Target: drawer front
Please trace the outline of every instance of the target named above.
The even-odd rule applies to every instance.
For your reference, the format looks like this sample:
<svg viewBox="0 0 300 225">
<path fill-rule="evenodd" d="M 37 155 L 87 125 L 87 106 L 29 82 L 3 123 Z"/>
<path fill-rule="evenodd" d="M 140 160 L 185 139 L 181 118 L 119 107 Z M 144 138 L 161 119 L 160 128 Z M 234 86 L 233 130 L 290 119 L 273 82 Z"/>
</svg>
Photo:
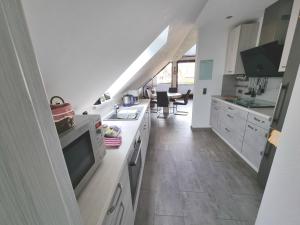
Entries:
<svg viewBox="0 0 300 225">
<path fill-rule="evenodd" d="M 234 115 L 246 120 L 248 115 L 248 111 L 246 111 L 232 105 L 225 104 L 224 106 L 224 110 Z"/>
<path fill-rule="evenodd" d="M 245 157 L 247 159 L 252 163 L 254 167 L 258 170 L 259 167 L 263 156 L 263 150 L 261 151 L 257 151 L 253 146 L 249 145 L 246 143 L 243 144 L 242 153 Z"/>
<path fill-rule="evenodd" d="M 271 118 L 268 119 L 264 117 L 260 116 L 250 113 L 249 113 L 248 117 L 248 121 L 256 125 L 265 129 L 269 129 L 271 124 Z"/>
<path fill-rule="evenodd" d="M 122 211 L 126 209 L 125 208 L 124 198 L 128 195 L 130 195 L 129 178 L 128 171 L 129 170 L 125 169 L 116 188 L 106 215 L 104 224 L 107 225 L 113 225 L 116 221 L 117 219 L 122 220 L 121 216 L 124 217 L 125 210 L 123 213 Z"/>
<path fill-rule="evenodd" d="M 264 150 L 265 147 L 267 142 L 268 132 L 268 131 L 253 124 L 247 121 L 245 134 L 244 138 L 244 142 L 251 146 L 255 147 L 258 151 Z"/>
<path fill-rule="evenodd" d="M 225 123 L 221 123 L 220 126 L 220 132 L 223 137 L 233 146 L 236 150 L 241 152 L 242 148 L 243 138 L 243 134 L 240 134 L 242 133 L 236 131 L 235 129 L 231 127 L 226 125 Z"/>
<path fill-rule="evenodd" d="M 245 130 L 246 120 L 237 116 L 237 115 L 229 111 L 223 111 L 222 116 L 222 122 L 226 124 L 226 126 L 230 127 L 230 128 L 235 130 L 235 132 L 243 136 Z"/>
</svg>

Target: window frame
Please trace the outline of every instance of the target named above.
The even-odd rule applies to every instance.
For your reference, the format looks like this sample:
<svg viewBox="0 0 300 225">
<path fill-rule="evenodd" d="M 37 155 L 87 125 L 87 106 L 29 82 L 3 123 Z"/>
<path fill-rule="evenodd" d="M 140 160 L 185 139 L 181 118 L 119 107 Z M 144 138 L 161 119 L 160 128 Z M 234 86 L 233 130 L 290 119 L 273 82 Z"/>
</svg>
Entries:
<svg viewBox="0 0 300 225">
<path fill-rule="evenodd" d="M 179 78 L 178 80 L 179 76 L 179 64 L 182 63 L 194 63 L 195 65 L 195 71 L 196 69 L 196 60 L 194 59 L 180 59 L 182 60 L 178 60 L 176 66 L 177 67 L 176 72 L 177 73 L 176 76 L 176 85 L 177 89 L 180 84 L 179 83 Z M 189 84 L 181 84 L 183 85 L 187 85 Z M 193 84 L 195 83 L 191 84 L 190 85 L 195 85 Z"/>
<path fill-rule="evenodd" d="M 157 77 L 170 63 L 171 67 L 171 79 L 170 84 L 172 85 L 173 78 L 172 74 L 173 76 L 173 70 L 172 72 L 173 67 L 172 62 L 170 62 L 166 63 L 166 64 L 163 68 L 159 70 L 160 71 L 156 73 L 156 75 L 151 79 L 157 78 Z M 167 83 L 160 83 L 163 84 L 169 84 Z"/>
</svg>

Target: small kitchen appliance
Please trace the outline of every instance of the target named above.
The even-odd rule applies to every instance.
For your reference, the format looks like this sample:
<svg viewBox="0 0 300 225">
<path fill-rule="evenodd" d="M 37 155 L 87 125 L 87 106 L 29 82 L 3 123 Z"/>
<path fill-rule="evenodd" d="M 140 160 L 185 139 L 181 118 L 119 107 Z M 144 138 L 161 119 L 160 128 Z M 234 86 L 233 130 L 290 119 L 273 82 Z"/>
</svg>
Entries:
<svg viewBox="0 0 300 225">
<path fill-rule="evenodd" d="M 88 115 L 74 115 L 75 126 L 71 129 L 63 133 L 59 136 L 65 160 L 75 194 L 78 196 L 92 176 L 98 167 L 101 163 L 106 153 L 103 138 L 102 125 L 100 115 Z"/>
<path fill-rule="evenodd" d="M 123 106 L 128 106 L 126 107 L 134 105 L 134 96 L 129 94 L 125 94 L 127 95 L 124 95 L 122 99 L 123 103 Z"/>
</svg>

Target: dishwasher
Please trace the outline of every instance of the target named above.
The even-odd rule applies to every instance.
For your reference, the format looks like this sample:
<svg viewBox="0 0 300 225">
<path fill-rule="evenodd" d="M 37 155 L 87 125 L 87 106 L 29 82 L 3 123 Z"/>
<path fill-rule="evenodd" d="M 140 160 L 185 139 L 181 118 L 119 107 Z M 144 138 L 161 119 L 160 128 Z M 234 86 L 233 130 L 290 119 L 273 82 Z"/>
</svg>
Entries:
<svg viewBox="0 0 300 225">
<path fill-rule="evenodd" d="M 138 133 L 136 136 L 133 146 L 133 149 L 128 161 L 128 169 L 129 173 L 130 185 L 132 201 L 133 208 L 135 208 L 136 194 L 137 196 L 139 182 L 141 177 L 142 161 L 141 151 L 142 143 L 140 134 Z"/>
</svg>

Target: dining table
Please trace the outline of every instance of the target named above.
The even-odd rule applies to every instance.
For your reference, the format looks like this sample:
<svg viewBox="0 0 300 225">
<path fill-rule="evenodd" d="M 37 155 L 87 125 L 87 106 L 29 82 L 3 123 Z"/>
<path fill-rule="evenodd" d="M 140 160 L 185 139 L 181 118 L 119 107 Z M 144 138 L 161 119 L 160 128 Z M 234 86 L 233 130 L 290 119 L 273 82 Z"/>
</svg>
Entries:
<svg viewBox="0 0 300 225">
<path fill-rule="evenodd" d="M 173 93 L 167 92 L 167 94 L 170 100 L 171 99 L 177 99 L 182 97 L 182 94 L 180 93 Z M 163 107 L 163 113 L 166 118 L 169 114 L 169 107 Z M 157 96 L 155 92 L 153 95 L 153 98 L 157 98 Z"/>
<path fill-rule="evenodd" d="M 169 98 L 170 99 L 174 99 L 183 97 L 182 96 L 182 94 L 180 93 L 173 93 L 167 92 L 167 94 Z M 153 96 L 155 99 L 157 97 L 156 93 L 154 93 Z"/>
</svg>

